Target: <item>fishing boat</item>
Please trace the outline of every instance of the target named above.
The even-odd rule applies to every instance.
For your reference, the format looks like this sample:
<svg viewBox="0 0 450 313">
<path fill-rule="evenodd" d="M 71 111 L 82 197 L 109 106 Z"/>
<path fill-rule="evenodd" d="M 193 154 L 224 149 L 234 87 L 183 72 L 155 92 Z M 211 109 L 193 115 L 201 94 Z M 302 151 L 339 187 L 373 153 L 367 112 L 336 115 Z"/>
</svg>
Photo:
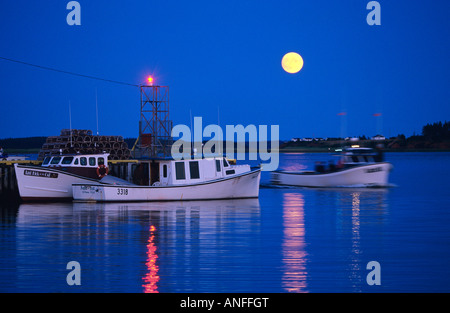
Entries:
<svg viewBox="0 0 450 313">
<path fill-rule="evenodd" d="M 259 188 L 261 168 L 252 168 L 248 165 L 231 165 L 226 158 L 217 157 L 184 160 L 164 159 L 155 159 L 148 161 L 150 172 L 148 176 L 143 176 L 141 180 L 142 185 L 125 181 L 110 177 L 97 183 L 73 183 L 73 197 L 75 201 L 98 201 L 102 202 L 119 201 L 162 201 L 185 200 L 205 200 L 239 198 L 257 198 L 259 194 Z M 139 180 L 139 176 L 134 178 L 135 182 Z"/>
<path fill-rule="evenodd" d="M 271 183 L 277 185 L 281 185 L 311 187 L 385 187 L 389 185 L 388 182 L 389 174 L 393 167 L 390 163 L 384 161 L 382 151 L 369 148 L 364 148 L 357 146 L 353 146 L 342 149 L 339 162 L 335 165 L 332 163 L 328 166 L 321 164 L 316 164 L 315 171 L 275 171 L 271 173 Z"/>
<path fill-rule="evenodd" d="M 63 155 L 47 156 L 43 161 L 41 166 L 14 164 L 18 188 L 21 199 L 25 201 L 64 200 L 72 200 L 72 183 L 93 183 L 106 176 L 109 170 L 107 164 L 109 153 L 102 154 L 85 154 Z"/>
</svg>

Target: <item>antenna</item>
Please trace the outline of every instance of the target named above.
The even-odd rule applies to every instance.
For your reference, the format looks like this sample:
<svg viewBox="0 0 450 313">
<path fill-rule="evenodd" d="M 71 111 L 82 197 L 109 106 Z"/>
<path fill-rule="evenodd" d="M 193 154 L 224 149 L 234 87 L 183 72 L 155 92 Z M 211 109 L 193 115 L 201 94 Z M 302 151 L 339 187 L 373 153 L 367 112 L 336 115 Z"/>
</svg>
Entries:
<svg viewBox="0 0 450 313">
<path fill-rule="evenodd" d="M 217 119 L 218 117 L 218 125 L 220 129 L 220 108 L 218 105 L 217 109 L 217 113 L 218 115 Z"/>
<path fill-rule="evenodd" d="M 96 89 L 96 120 L 97 132 L 97 136 L 99 135 L 99 131 L 98 120 L 98 108 L 97 93 L 97 87 Z"/>
<path fill-rule="evenodd" d="M 70 135 L 70 140 L 71 148 L 73 148 L 72 137 L 72 130 L 71 115 L 71 102 L 69 99 L 69 119 Z"/>
<path fill-rule="evenodd" d="M 223 142 L 219 141 L 221 142 L 218 142 L 215 148 L 215 153 L 219 156 L 223 155 L 223 146 Z M 217 109 L 217 116 L 218 122 L 217 133 L 216 135 L 220 133 L 221 132 L 220 121 L 220 107 L 218 104 Z M 219 147 L 219 144 L 222 145 L 222 147 Z"/>
<path fill-rule="evenodd" d="M 191 131 L 191 155 L 195 154 L 194 153 L 194 137 L 192 123 L 192 113 L 190 108 L 190 123 L 191 127 L 189 128 L 191 128 L 190 133 Z"/>
</svg>

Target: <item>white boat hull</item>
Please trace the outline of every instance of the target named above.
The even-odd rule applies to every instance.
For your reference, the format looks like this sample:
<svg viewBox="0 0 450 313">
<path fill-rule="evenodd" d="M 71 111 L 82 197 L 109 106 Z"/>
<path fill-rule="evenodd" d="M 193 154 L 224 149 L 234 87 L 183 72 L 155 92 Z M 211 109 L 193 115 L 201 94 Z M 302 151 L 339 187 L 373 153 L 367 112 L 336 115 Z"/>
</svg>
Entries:
<svg viewBox="0 0 450 313">
<path fill-rule="evenodd" d="M 94 183 L 96 180 L 80 176 L 55 169 L 15 164 L 15 170 L 19 193 L 22 200 L 27 201 L 60 200 L 70 200 L 73 198 L 72 187 L 72 183 Z"/>
<path fill-rule="evenodd" d="M 77 201 L 98 201 L 102 202 L 117 201 L 157 201 L 190 200 L 206 200 L 219 199 L 242 198 L 255 198 L 259 196 L 259 189 L 261 169 L 226 178 L 219 179 L 195 184 L 183 185 L 161 186 L 114 185 L 102 184 L 73 184 L 73 198 Z"/>
<path fill-rule="evenodd" d="M 328 173 L 304 172 L 292 172 L 280 171 L 271 173 L 271 180 L 273 184 L 294 186 L 313 187 L 383 187 L 388 186 L 388 181 L 389 173 L 393 167 L 390 163 L 380 163 L 368 164 L 352 167 L 334 172 Z"/>
</svg>

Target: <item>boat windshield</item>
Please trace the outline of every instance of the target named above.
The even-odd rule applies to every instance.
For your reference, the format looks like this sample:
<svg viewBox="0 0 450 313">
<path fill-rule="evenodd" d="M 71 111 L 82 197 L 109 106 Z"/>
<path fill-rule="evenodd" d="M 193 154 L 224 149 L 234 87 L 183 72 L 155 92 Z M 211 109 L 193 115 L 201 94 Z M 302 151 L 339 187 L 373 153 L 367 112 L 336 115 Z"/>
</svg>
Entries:
<svg viewBox="0 0 450 313">
<path fill-rule="evenodd" d="M 48 165 L 51 159 L 51 157 L 45 157 L 44 161 L 43 161 L 42 165 Z"/>
<path fill-rule="evenodd" d="M 373 155 L 375 154 L 373 150 L 371 149 L 350 149 L 345 151 L 347 153 L 355 155 Z"/>
</svg>

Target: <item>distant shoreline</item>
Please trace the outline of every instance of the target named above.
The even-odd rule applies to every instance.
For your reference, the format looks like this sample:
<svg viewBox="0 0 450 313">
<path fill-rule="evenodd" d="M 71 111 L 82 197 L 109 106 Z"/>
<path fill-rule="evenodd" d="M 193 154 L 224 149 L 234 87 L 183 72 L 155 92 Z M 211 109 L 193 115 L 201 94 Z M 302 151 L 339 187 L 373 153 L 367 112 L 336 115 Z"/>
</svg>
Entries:
<svg viewBox="0 0 450 313">
<path fill-rule="evenodd" d="M 316 149 L 313 148 L 309 149 L 280 149 L 279 152 L 282 153 L 326 153 L 337 152 L 333 149 Z M 450 149 L 387 149 L 383 150 L 385 153 L 392 152 L 450 152 Z"/>
<path fill-rule="evenodd" d="M 305 147 L 301 148 L 280 148 L 278 153 L 336 153 L 335 148 L 310 148 Z M 450 149 L 422 148 L 424 149 L 412 148 L 410 149 L 406 148 L 404 149 L 386 149 L 383 151 L 387 153 L 390 152 L 450 152 Z M 5 152 L 10 155 L 21 154 L 38 154 L 41 148 L 36 148 L 34 149 L 5 149 Z"/>
<path fill-rule="evenodd" d="M 450 152 L 450 122 L 437 122 L 423 126 L 421 135 L 414 135 L 407 137 L 403 134 L 388 138 L 378 135 L 369 138 L 365 136 L 340 138 L 293 138 L 290 140 L 279 140 L 279 153 L 322 153 L 335 152 L 335 150 L 344 146 L 357 145 L 374 148 L 381 144 L 384 148 L 384 152 Z M 5 153 L 10 154 L 39 154 L 41 149 L 50 137 L 38 136 L 40 137 L 10 138 L 0 139 L 0 144 L 3 148 Z M 245 152 L 260 152 L 252 150 L 262 145 L 265 151 L 272 151 L 270 149 L 272 142 L 249 142 L 249 141 L 237 143 L 233 141 L 231 142 L 223 142 L 223 146 L 222 151 L 226 151 L 226 147 L 234 147 L 234 154 L 239 149 L 245 147 Z M 137 138 L 123 138 L 123 140 L 129 147 L 133 147 L 137 142 Z M 62 141 L 67 140 L 67 129 L 61 131 Z M 90 130 L 71 130 L 71 132 L 80 131 L 92 133 Z M 176 141 L 180 144 L 180 139 Z"/>
</svg>

